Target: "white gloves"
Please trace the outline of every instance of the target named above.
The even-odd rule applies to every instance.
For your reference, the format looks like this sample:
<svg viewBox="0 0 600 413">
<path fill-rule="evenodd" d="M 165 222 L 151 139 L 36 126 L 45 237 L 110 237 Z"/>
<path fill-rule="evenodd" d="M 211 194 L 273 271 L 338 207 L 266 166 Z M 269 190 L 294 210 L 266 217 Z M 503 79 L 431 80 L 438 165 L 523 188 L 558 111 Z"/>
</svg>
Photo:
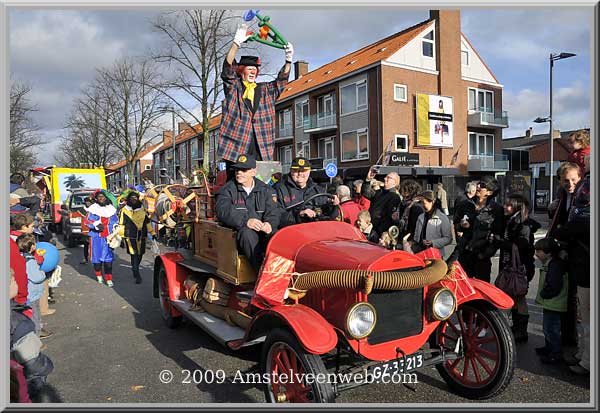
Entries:
<svg viewBox="0 0 600 413">
<path fill-rule="evenodd" d="M 285 61 L 291 63 L 293 58 L 294 51 L 293 46 L 290 42 L 288 42 L 284 49 L 285 51 Z"/>
<path fill-rule="evenodd" d="M 243 25 L 239 26 L 235 34 L 233 42 L 238 46 L 238 47 L 252 36 L 247 34 L 247 27 L 244 23 Z"/>
</svg>

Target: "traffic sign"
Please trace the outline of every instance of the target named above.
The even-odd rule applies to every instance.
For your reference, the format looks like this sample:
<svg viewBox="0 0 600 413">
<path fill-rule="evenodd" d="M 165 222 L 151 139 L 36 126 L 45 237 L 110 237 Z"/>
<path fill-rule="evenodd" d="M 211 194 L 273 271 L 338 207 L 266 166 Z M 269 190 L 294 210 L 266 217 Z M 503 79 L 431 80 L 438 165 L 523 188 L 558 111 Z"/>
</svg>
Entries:
<svg viewBox="0 0 600 413">
<path fill-rule="evenodd" d="M 331 178 L 337 176 L 338 170 L 338 169 L 335 163 L 328 163 L 325 168 L 326 175 Z"/>
</svg>

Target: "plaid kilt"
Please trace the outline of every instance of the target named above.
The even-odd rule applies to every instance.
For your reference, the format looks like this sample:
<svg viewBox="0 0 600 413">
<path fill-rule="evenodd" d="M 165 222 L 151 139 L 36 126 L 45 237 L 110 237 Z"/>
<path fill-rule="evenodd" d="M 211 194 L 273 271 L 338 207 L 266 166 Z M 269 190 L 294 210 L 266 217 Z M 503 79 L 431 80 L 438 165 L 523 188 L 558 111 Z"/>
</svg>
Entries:
<svg viewBox="0 0 600 413">
<path fill-rule="evenodd" d="M 238 65 L 235 61 L 230 66 L 225 59 L 221 76 L 223 83 L 225 98 L 222 107 L 222 117 L 217 152 L 220 159 L 231 161 L 236 161 L 239 155 L 250 152 L 252 144 L 252 131 L 254 131 L 263 161 L 273 161 L 276 120 L 275 111 L 275 102 L 287 84 L 289 73 L 284 73 L 285 65 L 280 71 L 275 81 L 258 83 L 255 93 L 260 89 L 260 99 L 254 115 L 243 101 L 244 86 L 241 79 L 236 73 Z"/>
</svg>

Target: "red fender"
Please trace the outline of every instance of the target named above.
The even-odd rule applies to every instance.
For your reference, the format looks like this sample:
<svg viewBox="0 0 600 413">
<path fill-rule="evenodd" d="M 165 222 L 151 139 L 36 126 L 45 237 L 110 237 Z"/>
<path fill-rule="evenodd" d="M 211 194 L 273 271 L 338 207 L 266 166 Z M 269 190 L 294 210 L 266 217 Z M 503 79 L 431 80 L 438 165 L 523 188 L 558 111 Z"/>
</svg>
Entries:
<svg viewBox="0 0 600 413">
<path fill-rule="evenodd" d="M 475 290 L 476 294 L 468 297 L 462 301 L 459 300 L 458 304 L 459 304 L 477 299 L 482 299 L 490 302 L 495 306 L 501 309 L 511 309 L 514 305 L 513 299 L 503 291 L 493 285 L 478 279 L 471 278 L 469 281 L 472 286 Z"/>
<path fill-rule="evenodd" d="M 185 259 L 179 252 L 168 252 L 157 257 L 157 260 L 161 260 L 163 266 L 164 266 L 167 276 L 167 280 L 169 287 L 169 296 L 170 300 L 178 300 L 180 297 L 182 284 L 187 275 L 185 269 L 176 263 L 182 261 Z M 171 312 L 174 317 L 183 315 L 171 305 Z M 155 277 L 158 277 L 158 273 L 155 273 Z M 154 282 L 159 283 L 158 278 Z"/>
<path fill-rule="evenodd" d="M 323 354 L 329 351 L 335 347 L 337 343 L 337 336 L 332 326 L 316 311 L 304 305 L 298 304 L 293 306 L 279 305 L 262 311 L 255 317 L 251 326 L 250 331 L 263 320 L 268 322 L 265 318 L 267 318 L 275 316 L 288 325 L 305 349 L 312 354 Z"/>
</svg>

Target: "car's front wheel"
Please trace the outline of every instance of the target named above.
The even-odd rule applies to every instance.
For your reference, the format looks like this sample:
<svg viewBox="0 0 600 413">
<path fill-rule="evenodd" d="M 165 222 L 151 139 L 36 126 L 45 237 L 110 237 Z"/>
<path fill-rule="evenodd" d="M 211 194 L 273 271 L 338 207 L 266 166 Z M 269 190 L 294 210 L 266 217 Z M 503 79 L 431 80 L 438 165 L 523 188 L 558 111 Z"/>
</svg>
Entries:
<svg viewBox="0 0 600 413">
<path fill-rule="evenodd" d="M 515 345 L 511 330 L 505 317 L 500 310 L 487 303 L 478 302 L 462 304 L 451 318 L 441 323 L 437 330 L 437 345 L 448 351 L 454 351 L 462 346 L 463 357 L 454 360 L 450 360 L 436 366 L 441 376 L 452 390 L 459 395 L 471 399 L 481 400 L 491 398 L 501 393 L 509 384 L 513 376 L 516 358 Z"/>
<path fill-rule="evenodd" d="M 158 277 L 159 287 L 159 296 L 161 312 L 167 326 L 172 329 L 177 328 L 180 324 L 182 320 L 182 316 L 172 316 L 172 305 L 170 301 L 169 294 L 169 285 L 168 283 L 166 270 L 162 264 L 159 273 Z"/>
<path fill-rule="evenodd" d="M 268 383 L 265 388 L 265 394 L 267 402 L 274 403 L 280 402 L 299 403 L 330 403 L 335 401 L 335 395 L 332 385 L 322 378 L 327 378 L 327 371 L 320 356 L 308 353 L 300 344 L 296 338 L 289 330 L 278 328 L 270 333 L 264 345 L 261 360 L 261 365 L 264 377 L 268 378 Z"/>
</svg>

